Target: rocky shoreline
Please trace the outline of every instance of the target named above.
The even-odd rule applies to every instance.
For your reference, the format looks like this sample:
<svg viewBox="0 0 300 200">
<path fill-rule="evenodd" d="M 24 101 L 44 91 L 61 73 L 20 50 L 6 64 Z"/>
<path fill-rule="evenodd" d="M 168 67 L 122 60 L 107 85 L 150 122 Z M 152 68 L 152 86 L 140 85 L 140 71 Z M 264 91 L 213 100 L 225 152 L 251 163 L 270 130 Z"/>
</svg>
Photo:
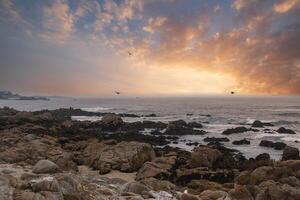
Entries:
<svg viewBox="0 0 300 200">
<path fill-rule="evenodd" d="M 269 155 L 265 153 L 253 158 L 247 159 L 238 151 L 224 147 L 221 142 L 229 139 L 209 137 L 205 138 L 209 143 L 205 145 L 190 143 L 194 148 L 191 152 L 169 146 L 170 142 L 177 142 L 180 135 L 203 135 L 207 134 L 200 123 L 187 123 L 181 120 L 168 123 L 146 121 L 130 123 L 124 122 L 121 117 L 127 114 L 100 113 L 96 116 L 102 116 L 102 120 L 94 122 L 86 122 L 72 121 L 70 117 L 78 115 L 95 115 L 95 113 L 74 109 L 47 110 L 34 112 L 22 112 L 3 107 L 0 111 L 0 200 L 71 200 L 120 199 L 129 200 L 149 199 L 216 200 L 250 200 L 254 199 L 263 200 L 295 200 L 300 199 L 300 169 L 299 150 L 291 146 L 264 141 L 261 145 L 277 149 L 283 149 L 282 160 L 278 161 L 271 160 Z M 239 127 L 224 131 L 223 135 L 236 134 L 272 125 L 256 121 L 251 128 Z M 277 133 L 294 134 L 292 130 L 280 128 Z M 156 129 L 149 135 L 139 133 L 146 128 Z M 233 141 L 237 145 L 248 145 L 249 141 L 245 140 Z"/>
</svg>

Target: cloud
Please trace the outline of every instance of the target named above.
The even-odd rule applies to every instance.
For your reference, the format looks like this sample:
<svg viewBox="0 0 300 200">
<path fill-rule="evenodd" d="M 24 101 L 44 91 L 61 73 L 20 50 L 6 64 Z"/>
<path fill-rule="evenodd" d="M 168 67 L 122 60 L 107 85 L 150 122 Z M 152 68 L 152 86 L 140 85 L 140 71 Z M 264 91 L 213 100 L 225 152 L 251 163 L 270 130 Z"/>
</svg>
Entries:
<svg viewBox="0 0 300 200">
<path fill-rule="evenodd" d="M 294 8 L 296 7 L 300 8 L 300 0 L 281 0 L 280 2 L 274 5 L 274 11 L 278 13 L 284 13 L 288 12 Z"/>
<path fill-rule="evenodd" d="M 91 60 L 103 59 L 106 51 L 127 60 L 123 70 L 130 69 L 139 69 L 139 75 L 152 76 L 145 78 L 138 77 L 142 81 L 150 81 L 142 84 L 152 92 L 156 89 L 150 85 L 155 82 L 160 70 L 169 81 L 160 79 L 156 86 L 158 88 L 160 83 L 167 85 L 173 85 L 173 89 L 168 86 L 163 86 L 167 90 L 178 92 L 182 91 L 191 84 L 186 77 L 190 76 L 192 80 L 214 85 L 216 81 L 224 81 L 226 86 L 206 87 L 216 91 L 218 87 L 225 91 L 228 86 L 242 93 L 261 93 L 300 94 L 300 30 L 299 13 L 295 12 L 299 7 L 299 0 L 233 0 L 231 4 L 227 5 L 223 2 L 213 3 L 201 3 L 195 0 L 184 1 L 172 0 L 159 1 L 151 0 L 128 0 L 120 1 L 106 0 L 101 2 L 92 0 L 88 1 L 79 0 L 77 4 L 70 6 L 70 1 L 55 0 L 50 4 L 43 4 L 39 7 L 43 15 L 41 21 L 42 27 L 37 22 L 29 34 L 35 34 L 48 41 L 68 47 L 73 48 L 72 44 L 80 43 L 87 49 L 91 46 L 97 46 L 92 50 L 85 50 L 95 56 Z M 27 20 L 11 1 L 4 0 L 6 9 L 15 20 Z M 176 85 L 176 80 L 180 79 L 184 73 L 183 81 Z M 190 92 L 194 91 L 195 87 L 190 86 Z M 203 77 L 198 79 L 197 75 Z M 131 89 L 139 92 L 138 89 Z M 112 63 L 116 62 L 112 59 Z"/>
<path fill-rule="evenodd" d="M 66 3 L 62 0 L 54 0 L 51 6 L 47 6 L 43 8 L 43 16 L 44 22 L 43 20 L 44 31 L 39 35 L 43 38 L 47 40 L 52 42 L 63 43 L 71 34 L 73 30 L 74 21 L 74 17 L 72 13 L 70 11 L 68 4 Z"/>
</svg>

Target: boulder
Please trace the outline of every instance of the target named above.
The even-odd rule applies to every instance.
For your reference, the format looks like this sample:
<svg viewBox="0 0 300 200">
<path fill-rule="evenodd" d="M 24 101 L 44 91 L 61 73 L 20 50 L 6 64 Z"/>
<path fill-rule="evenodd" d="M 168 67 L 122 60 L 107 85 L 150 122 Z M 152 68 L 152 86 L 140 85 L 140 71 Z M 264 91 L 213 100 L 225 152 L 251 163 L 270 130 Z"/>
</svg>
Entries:
<svg viewBox="0 0 300 200">
<path fill-rule="evenodd" d="M 214 190 L 212 191 L 219 190 L 224 190 L 223 185 L 219 183 L 206 180 L 202 179 L 204 180 L 192 180 L 187 186 L 192 189 L 197 190 L 197 192 L 202 192 L 206 190 Z"/>
<path fill-rule="evenodd" d="M 152 162 L 146 162 L 140 169 L 137 174 L 136 179 L 137 180 L 139 180 L 152 177 L 157 178 L 161 180 L 164 179 L 168 179 L 171 175 L 171 170 L 175 164 L 176 160 L 176 153 L 175 155 L 160 157 L 155 158 Z"/>
<path fill-rule="evenodd" d="M 246 145 L 250 144 L 250 141 L 246 139 L 241 139 L 243 140 L 237 140 L 232 142 L 232 144 L 237 145 Z"/>
<path fill-rule="evenodd" d="M 295 160 L 299 159 L 299 150 L 297 148 L 289 146 L 286 146 L 283 151 L 282 160 Z"/>
<path fill-rule="evenodd" d="M 168 181 L 164 180 L 159 180 L 155 178 L 149 178 L 139 181 L 139 182 L 145 185 L 151 189 L 151 190 L 159 192 L 159 191 L 163 191 L 170 192 L 175 190 L 176 186 L 172 183 Z"/>
<path fill-rule="evenodd" d="M 202 200 L 197 196 L 192 194 L 184 193 L 182 195 L 181 193 L 180 200 Z"/>
<path fill-rule="evenodd" d="M 197 130 L 187 124 L 185 121 L 181 120 L 179 120 L 170 122 L 169 123 L 165 132 L 165 134 L 170 135 L 202 135 L 206 134 L 206 132 L 202 130 Z"/>
<path fill-rule="evenodd" d="M 296 132 L 290 129 L 287 129 L 283 127 L 280 127 L 277 131 L 278 133 L 283 134 L 296 134 Z"/>
<path fill-rule="evenodd" d="M 66 174 L 65 173 L 63 174 L 55 174 L 55 177 L 57 181 L 59 184 L 60 190 L 64 198 L 64 199 L 71 200 L 80 200 L 84 199 L 83 196 L 84 187 L 82 185 L 82 180 L 78 177 L 70 173 Z"/>
<path fill-rule="evenodd" d="M 286 161 L 281 161 L 276 163 L 278 167 L 285 167 L 294 171 L 299 171 L 300 169 L 300 160 L 288 160 Z"/>
<path fill-rule="evenodd" d="M 108 113 L 103 116 L 101 121 L 102 121 L 104 127 L 107 128 L 112 128 L 112 129 L 120 127 L 123 123 L 123 122 L 122 118 L 118 115 L 113 113 Z"/>
<path fill-rule="evenodd" d="M 216 138 L 218 137 L 207 137 L 202 140 L 205 142 L 229 142 L 230 140 L 226 137 Z"/>
<path fill-rule="evenodd" d="M 144 197 L 145 198 L 149 198 L 149 196 L 150 188 L 143 184 L 138 182 L 132 182 L 125 184 L 122 189 L 122 192 L 129 193 L 139 194 L 140 195 Z"/>
<path fill-rule="evenodd" d="M 252 123 L 252 127 L 261 128 L 263 128 L 265 126 L 275 126 L 273 124 L 269 123 L 265 123 L 258 120 L 256 120 Z"/>
<path fill-rule="evenodd" d="M 262 182 L 259 186 L 259 190 L 256 195 L 256 198 L 254 199 L 261 200 L 269 199 L 276 200 L 290 199 L 293 200 L 300 199 L 300 192 L 299 188 L 290 186 L 291 185 L 285 184 L 280 184 L 271 180 L 267 180 L 269 181 Z"/>
<path fill-rule="evenodd" d="M 58 165 L 61 170 L 68 171 L 78 171 L 78 167 L 76 163 L 72 160 L 75 158 L 73 158 L 73 154 L 72 153 L 68 153 L 66 152 L 61 155 L 57 156 L 51 160 L 54 162 Z"/>
<path fill-rule="evenodd" d="M 196 128 L 203 128 L 203 125 L 199 123 L 195 122 L 190 122 L 186 125 L 189 127 Z"/>
<path fill-rule="evenodd" d="M 256 169 L 252 172 L 251 173 L 249 179 L 249 184 L 255 185 L 259 184 L 264 181 L 271 180 L 277 181 L 278 180 L 281 178 L 286 177 L 293 175 L 293 170 L 289 168 L 285 167 L 277 167 L 263 166 Z"/>
<path fill-rule="evenodd" d="M 42 173 L 46 173 L 50 174 L 52 173 L 56 173 L 60 171 L 59 167 L 54 163 L 52 161 L 46 160 L 41 160 L 37 162 L 33 168 L 32 172 L 35 173 L 39 174 Z"/>
<path fill-rule="evenodd" d="M 205 146 L 203 146 L 195 148 L 191 155 L 190 165 L 192 168 L 199 167 L 207 167 L 211 168 L 213 165 L 217 160 L 218 159 L 222 157 L 222 153 L 219 150 L 210 148 Z"/>
<path fill-rule="evenodd" d="M 224 183 L 232 182 L 234 180 L 235 174 L 236 172 L 232 170 L 222 169 L 210 170 L 206 167 L 198 167 L 196 168 L 189 169 L 185 168 L 181 168 L 176 170 L 176 183 L 180 185 L 185 185 L 196 179 L 203 179 L 208 180 L 213 182 Z"/>
<path fill-rule="evenodd" d="M 55 192 L 60 192 L 60 188 L 59 184 L 55 178 L 51 176 L 45 176 L 47 177 L 38 178 L 40 179 L 31 180 L 30 183 L 31 190 L 34 192 L 46 191 Z"/>
<path fill-rule="evenodd" d="M 14 189 L 11 185 L 10 183 L 10 179 L 8 177 L 4 176 L 1 176 L 0 174 L 0 199 L 7 200 L 13 200 L 13 197 Z"/>
<path fill-rule="evenodd" d="M 266 147 L 273 148 L 276 150 L 280 150 L 285 149 L 283 148 L 287 145 L 285 143 L 281 142 L 274 142 L 266 140 L 262 140 L 259 145 L 260 146 Z"/>
<path fill-rule="evenodd" d="M 225 199 L 227 197 L 228 193 L 223 191 L 217 190 L 218 191 L 206 190 L 204 191 L 199 195 L 201 199 L 202 200 L 218 200 Z"/>
<path fill-rule="evenodd" d="M 245 186 L 237 185 L 235 185 L 234 189 L 233 189 L 228 192 L 229 196 L 228 194 L 229 199 L 234 200 L 254 200 L 254 199 L 251 194 L 247 189 Z"/>
<path fill-rule="evenodd" d="M 104 147 L 100 153 L 95 158 L 92 162 L 91 166 L 95 169 L 99 170 L 101 175 L 110 172 L 110 170 L 119 170 L 123 172 L 133 172 L 138 170 L 142 167 L 144 163 L 153 159 L 155 154 L 153 149 L 151 145 L 145 143 L 131 142 L 121 142 L 116 145 L 108 146 Z"/>
<path fill-rule="evenodd" d="M 242 127 L 238 127 L 234 128 L 231 128 L 224 131 L 223 132 L 222 134 L 227 135 L 236 134 L 250 131 L 257 132 L 258 130 L 250 128 Z"/>
</svg>

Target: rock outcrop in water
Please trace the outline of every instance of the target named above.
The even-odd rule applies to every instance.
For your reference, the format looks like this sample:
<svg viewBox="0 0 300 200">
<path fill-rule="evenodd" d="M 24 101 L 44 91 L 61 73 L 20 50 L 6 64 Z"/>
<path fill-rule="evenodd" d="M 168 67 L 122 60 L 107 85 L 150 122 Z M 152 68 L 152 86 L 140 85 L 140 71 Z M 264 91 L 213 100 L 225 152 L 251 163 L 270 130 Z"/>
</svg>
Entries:
<svg viewBox="0 0 300 200">
<path fill-rule="evenodd" d="M 285 127 L 280 127 L 277 131 L 278 133 L 283 134 L 296 134 L 296 132 L 292 131 L 294 130 L 283 128 Z"/>
<path fill-rule="evenodd" d="M 231 128 L 224 131 L 223 132 L 222 134 L 225 135 L 237 134 L 246 132 L 251 131 L 256 132 L 259 130 L 250 128 L 242 127 L 237 127 L 235 128 Z"/>
<path fill-rule="evenodd" d="M 0 199 L 9 200 L 82 200 L 108 199 L 121 200 L 154 199 L 161 200 L 185 200 L 189 199 L 202 200 L 225 200 L 256 199 L 261 200 L 268 199 L 277 200 L 288 199 L 295 200 L 300 199 L 300 169 L 299 150 L 295 148 L 265 141 L 262 145 L 274 148 L 285 148 L 281 161 L 273 161 L 268 154 L 260 154 L 254 159 L 247 159 L 237 151 L 223 146 L 220 142 L 228 139 L 207 138 L 209 145 L 199 145 L 190 152 L 177 148 L 166 146 L 168 142 L 164 134 L 144 135 L 138 132 L 147 126 L 155 127 L 159 132 L 167 125 L 163 123 L 126 123 L 116 114 L 106 116 L 103 121 L 91 122 L 85 122 L 71 121 L 64 112 L 56 111 L 21 112 L 8 108 L 0 110 Z M 177 121 L 175 127 L 191 128 L 190 125 Z"/>
</svg>

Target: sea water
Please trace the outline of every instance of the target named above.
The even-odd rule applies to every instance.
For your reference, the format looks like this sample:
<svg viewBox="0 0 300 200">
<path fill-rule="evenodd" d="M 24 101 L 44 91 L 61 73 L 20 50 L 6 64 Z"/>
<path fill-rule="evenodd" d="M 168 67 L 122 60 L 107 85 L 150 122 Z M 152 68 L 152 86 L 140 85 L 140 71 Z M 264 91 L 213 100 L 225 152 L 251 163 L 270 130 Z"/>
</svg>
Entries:
<svg viewBox="0 0 300 200">
<path fill-rule="evenodd" d="M 190 97 L 174 97 L 144 98 L 124 98 L 120 97 L 110 98 L 74 98 L 54 97 L 49 101 L 31 101 L 9 100 L 0 100 L 0 107 L 8 106 L 20 110 L 33 111 L 47 109 L 67 108 L 72 107 L 94 112 L 107 112 L 137 114 L 142 117 L 137 118 L 126 117 L 122 119 L 127 122 L 143 121 L 144 120 L 168 122 L 181 119 L 191 123 L 193 121 L 202 123 L 204 126 L 203 130 L 208 132 L 206 135 L 200 136 L 193 135 L 183 136 L 178 144 L 171 144 L 191 151 L 193 147 L 186 145 L 186 142 L 198 142 L 204 144 L 203 139 L 206 137 L 223 137 L 222 132 L 227 129 L 239 126 L 251 127 L 254 120 L 260 120 L 263 122 L 270 122 L 276 126 L 271 127 L 267 127 L 271 131 L 265 131 L 263 127 L 259 132 L 248 132 L 226 136 L 230 139 L 230 142 L 224 142 L 225 146 L 239 150 L 247 157 L 254 157 L 261 153 L 269 153 L 273 159 L 280 159 L 282 151 L 272 149 L 258 146 L 261 140 L 281 141 L 291 146 L 300 147 L 300 115 L 300 97 L 294 96 L 271 96 L 266 97 L 258 96 L 212 96 Z M 275 131 L 280 127 L 290 128 L 295 131 L 296 135 L 279 134 Z M 88 120 L 92 121 L 101 120 L 101 117 L 75 116 L 72 120 Z M 245 138 L 251 141 L 251 145 L 233 145 L 232 140 L 239 140 Z M 144 116 L 155 113 L 156 117 L 146 117 Z"/>
</svg>

